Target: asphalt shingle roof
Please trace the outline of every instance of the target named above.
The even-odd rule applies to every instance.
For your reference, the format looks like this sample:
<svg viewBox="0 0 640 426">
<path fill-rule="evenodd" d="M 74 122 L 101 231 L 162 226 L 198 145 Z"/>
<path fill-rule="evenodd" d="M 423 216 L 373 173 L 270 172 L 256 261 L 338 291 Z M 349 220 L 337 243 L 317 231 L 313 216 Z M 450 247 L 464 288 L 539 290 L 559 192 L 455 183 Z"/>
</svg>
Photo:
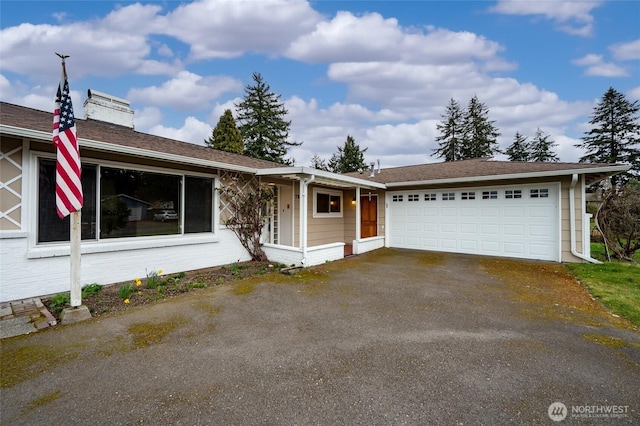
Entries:
<svg viewBox="0 0 640 426">
<path fill-rule="evenodd" d="M 139 132 L 130 128 L 90 119 L 86 120 L 76 118 L 77 135 L 80 141 L 82 153 L 82 138 L 95 141 L 175 155 L 225 163 L 231 165 L 259 169 L 264 169 L 285 166 L 281 164 L 217 150 L 203 146 Z M 53 111 L 47 112 L 33 109 L 4 102 L 0 102 L 0 124 L 26 129 L 51 133 L 53 118 Z"/>
<path fill-rule="evenodd" d="M 620 166 L 616 164 L 559 163 L 561 162 L 520 162 L 496 161 L 486 158 L 475 159 L 425 164 L 382 169 L 379 174 L 376 169 L 374 177 L 370 177 L 369 172 L 359 173 L 349 173 L 348 175 L 375 182 L 385 183 L 412 182 L 419 182 L 435 180 L 483 178 L 494 178 L 498 176 L 504 176 L 518 174 L 528 174 L 540 172 L 557 172 L 575 170 L 596 169 L 609 166 Z"/>
<path fill-rule="evenodd" d="M 608 166 L 621 166 L 616 164 L 563 163 L 545 162 L 520 162 L 496 161 L 485 158 L 425 164 L 382 169 L 381 173 L 376 172 L 373 177 L 369 177 L 369 172 L 359 173 L 349 173 L 344 175 L 382 184 L 420 182 L 453 179 L 467 180 L 498 179 L 502 176 L 537 173 L 554 172 L 565 174 L 569 171 L 594 169 L 589 180 L 594 181 L 615 173 L 598 170 Z M 81 151 L 83 139 L 141 149 L 154 152 L 223 163 L 230 165 L 255 169 L 281 168 L 286 166 L 281 164 L 217 150 L 203 146 L 139 132 L 127 127 L 90 119 L 76 119 L 78 137 L 81 141 Z M 0 101 L 0 124 L 50 133 L 52 124 L 53 113 L 33 109 Z"/>
</svg>

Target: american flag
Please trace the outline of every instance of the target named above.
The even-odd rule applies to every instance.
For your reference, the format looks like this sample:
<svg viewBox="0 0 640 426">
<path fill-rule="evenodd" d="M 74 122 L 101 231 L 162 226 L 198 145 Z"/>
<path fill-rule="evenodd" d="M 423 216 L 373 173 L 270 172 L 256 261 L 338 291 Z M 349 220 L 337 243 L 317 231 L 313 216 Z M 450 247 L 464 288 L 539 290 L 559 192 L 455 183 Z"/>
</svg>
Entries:
<svg viewBox="0 0 640 426">
<path fill-rule="evenodd" d="M 53 123 L 53 143 L 57 148 L 56 179 L 56 207 L 59 218 L 63 218 L 73 212 L 80 210 L 83 204 L 83 196 L 81 182 L 81 167 L 79 151 L 77 140 L 74 113 L 69 91 L 69 86 L 63 62 L 63 76 L 58 89 L 55 104 Z"/>
</svg>

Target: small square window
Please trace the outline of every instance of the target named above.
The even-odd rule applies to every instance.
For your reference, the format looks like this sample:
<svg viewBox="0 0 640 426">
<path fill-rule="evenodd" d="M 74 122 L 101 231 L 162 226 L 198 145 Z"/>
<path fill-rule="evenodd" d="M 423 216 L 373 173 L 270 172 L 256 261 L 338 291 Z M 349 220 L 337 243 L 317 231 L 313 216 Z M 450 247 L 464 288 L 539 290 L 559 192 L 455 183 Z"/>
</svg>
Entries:
<svg viewBox="0 0 640 426">
<path fill-rule="evenodd" d="M 313 213 L 315 217 L 325 217 L 329 216 L 336 217 L 342 217 L 342 213 L 341 209 L 342 203 L 342 196 L 339 192 L 321 189 L 314 189 L 315 203 Z"/>
<path fill-rule="evenodd" d="M 435 201 L 436 199 L 436 194 L 434 193 L 430 193 L 428 194 L 424 194 L 424 200 L 427 201 Z"/>
<path fill-rule="evenodd" d="M 505 190 L 505 198 L 508 199 L 515 199 L 522 198 L 522 191 L 520 190 Z"/>
<path fill-rule="evenodd" d="M 530 198 L 547 198 L 549 197 L 549 193 L 547 188 L 544 188 L 540 189 L 531 189 L 530 192 Z"/>
<path fill-rule="evenodd" d="M 461 199 L 464 200 L 475 200 L 475 192 L 462 192 L 461 195 Z"/>
<path fill-rule="evenodd" d="M 443 193 L 442 196 L 442 200 L 446 200 L 444 201 L 451 200 L 455 200 L 455 193 L 451 192 L 449 193 Z"/>
<path fill-rule="evenodd" d="M 482 194 L 482 199 L 497 199 L 497 191 L 483 191 Z"/>
<path fill-rule="evenodd" d="M 392 202 L 403 202 L 403 195 L 393 195 L 392 198 Z"/>
<path fill-rule="evenodd" d="M 419 194 L 409 194 L 408 197 L 408 201 L 410 202 L 419 201 Z"/>
</svg>

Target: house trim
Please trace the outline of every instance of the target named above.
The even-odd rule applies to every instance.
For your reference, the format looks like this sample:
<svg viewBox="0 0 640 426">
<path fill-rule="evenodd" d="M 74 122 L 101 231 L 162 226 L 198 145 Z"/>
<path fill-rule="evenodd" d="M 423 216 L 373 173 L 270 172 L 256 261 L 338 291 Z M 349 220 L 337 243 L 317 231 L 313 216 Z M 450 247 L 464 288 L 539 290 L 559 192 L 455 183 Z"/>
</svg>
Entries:
<svg viewBox="0 0 640 426">
<path fill-rule="evenodd" d="M 631 166 L 623 165 L 617 165 L 615 166 L 592 167 L 577 169 L 573 169 L 546 171 L 539 172 L 517 173 L 497 175 L 478 176 L 441 179 L 436 179 L 417 181 L 391 182 L 385 184 L 387 188 L 433 185 L 439 185 L 455 183 L 463 183 L 470 182 L 500 180 L 541 178 L 548 177 L 569 176 L 575 174 L 589 174 L 600 173 L 615 174 L 628 170 Z"/>
</svg>

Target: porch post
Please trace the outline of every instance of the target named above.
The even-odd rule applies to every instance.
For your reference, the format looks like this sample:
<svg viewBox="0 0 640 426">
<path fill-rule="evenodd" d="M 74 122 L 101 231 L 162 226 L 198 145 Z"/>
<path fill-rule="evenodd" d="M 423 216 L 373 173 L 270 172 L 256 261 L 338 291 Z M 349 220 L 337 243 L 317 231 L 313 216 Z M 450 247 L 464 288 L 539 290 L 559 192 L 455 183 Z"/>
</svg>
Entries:
<svg viewBox="0 0 640 426">
<path fill-rule="evenodd" d="M 355 188 L 356 210 L 356 241 L 359 241 L 361 238 L 361 221 L 360 200 L 360 188 L 359 186 Z"/>
<path fill-rule="evenodd" d="M 308 200 L 308 187 L 315 179 L 315 175 L 311 175 L 309 178 L 301 177 L 300 180 L 300 247 L 302 250 L 302 265 L 304 266 L 306 262 L 307 250 L 307 222 Z"/>
<path fill-rule="evenodd" d="M 299 204 L 299 247 L 304 250 L 306 246 L 306 215 L 307 211 L 306 194 L 306 190 L 305 179 L 301 177 L 299 191 L 300 195 Z"/>
</svg>

